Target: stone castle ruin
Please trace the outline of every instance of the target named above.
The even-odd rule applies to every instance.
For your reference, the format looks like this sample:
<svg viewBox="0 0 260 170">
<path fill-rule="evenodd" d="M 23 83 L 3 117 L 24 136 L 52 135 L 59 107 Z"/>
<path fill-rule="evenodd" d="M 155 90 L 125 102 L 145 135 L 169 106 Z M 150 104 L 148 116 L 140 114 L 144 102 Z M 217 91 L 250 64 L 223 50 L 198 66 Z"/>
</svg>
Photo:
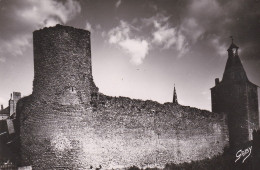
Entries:
<svg viewBox="0 0 260 170">
<path fill-rule="evenodd" d="M 111 97 L 100 93 L 94 83 L 92 75 L 90 32 L 66 26 L 59 25 L 38 30 L 33 33 L 34 55 L 34 72 L 33 91 L 31 95 L 20 99 L 17 105 L 17 119 L 19 119 L 20 148 L 21 166 L 32 165 L 33 169 L 86 169 L 90 167 L 101 167 L 105 169 L 124 168 L 132 166 L 147 167 L 162 167 L 167 163 L 179 163 L 210 158 L 223 152 L 224 147 L 229 145 L 229 138 L 228 123 L 226 114 L 216 113 L 180 105 L 176 102 L 160 104 L 154 101 L 145 101 L 123 97 Z"/>
</svg>

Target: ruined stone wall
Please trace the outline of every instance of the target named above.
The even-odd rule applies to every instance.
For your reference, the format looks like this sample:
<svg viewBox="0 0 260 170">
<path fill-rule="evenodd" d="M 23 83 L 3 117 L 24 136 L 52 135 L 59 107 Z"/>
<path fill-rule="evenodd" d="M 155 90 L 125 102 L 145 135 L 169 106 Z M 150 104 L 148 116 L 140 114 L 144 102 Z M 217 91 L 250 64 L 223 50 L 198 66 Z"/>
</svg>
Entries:
<svg viewBox="0 0 260 170">
<path fill-rule="evenodd" d="M 228 131 L 225 117 L 220 114 L 216 114 L 206 111 L 179 105 L 175 105 L 170 103 L 162 104 L 152 101 L 147 101 L 135 100 L 123 97 L 117 98 L 100 95 L 98 100 L 95 100 L 87 111 L 82 107 L 58 107 L 55 105 L 44 105 L 31 101 L 26 103 L 22 110 L 20 120 L 22 120 L 21 133 L 22 159 L 24 165 L 32 165 L 36 169 L 54 169 L 60 167 L 72 169 L 85 169 L 91 166 L 96 167 L 100 165 L 106 169 L 129 167 L 133 165 L 141 167 L 162 167 L 167 163 L 173 162 L 176 163 L 186 162 L 208 158 L 223 152 L 223 148 L 228 144 Z"/>
<path fill-rule="evenodd" d="M 141 167 L 147 166 L 151 167 L 155 166 L 161 167 L 168 163 L 173 162 L 177 163 L 200 159 L 209 158 L 222 152 L 224 147 L 228 144 L 228 133 L 226 121 L 224 115 L 169 103 L 162 104 L 152 101 L 135 100 L 123 97 L 109 97 L 97 92 L 97 88 L 92 81 L 89 36 L 89 32 L 68 27 L 56 26 L 34 32 L 34 50 L 35 72 L 33 94 L 18 101 L 17 119 L 19 119 L 21 152 L 21 165 L 32 165 L 34 169 L 86 169 L 91 166 L 96 167 L 100 165 L 105 169 L 129 167 L 133 165 Z"/>
<path fill-rule="evenodd" d="M 99 151 L 104 152 L 110 155 L 111 164 L 117 165 L 115 158 L 121 160 L 119 165 L 126 167 L 130 165 L 147 166 L 156 166 L 163 167 L 166 163 L 173 162 L 178 163 L 207 158 L 211 157 L 222 152 L 224 147 L 228 142 L 228 131 L 225 117 L 207 111 L 169 103 L 162 104 L 152 101 L 146 101 L 134 100 L 122 97 L 117 98 L 105 96 L 99 98 L 101 102 L 93 112 L 95 118 L 93 128 L 96 129 L 95 135 L 96 137 L 93 142 L 97 148 L 107 148 Z M 97 142 L 100 141 L 106 141 L 105 144 Z M 96 160 L 101 160 L 97 156 Z"/>
</svg>

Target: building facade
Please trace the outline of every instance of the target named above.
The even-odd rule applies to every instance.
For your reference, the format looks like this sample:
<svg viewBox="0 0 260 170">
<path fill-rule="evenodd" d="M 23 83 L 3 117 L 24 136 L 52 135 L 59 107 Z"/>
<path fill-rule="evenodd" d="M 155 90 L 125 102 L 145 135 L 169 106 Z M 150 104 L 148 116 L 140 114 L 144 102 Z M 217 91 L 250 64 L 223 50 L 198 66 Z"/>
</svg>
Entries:
<svg viewBox="0 0 260 170">
<path fill-rule="evenodd" d="M 15 92 L 11 93 L 11 96 L 9 102 L 9 106 L 5 108 L 4 109 L 3 105 L 1 105 L 0 116 L 0 120 L 4 120 L 8 118 L 15 118 L 16 116 L 16 106 L 18 101 L 21 97 L 21 93 L 19 92 Z"/>
<path fill-rule="evenodd" d="M 240 59 L 238 53 L 239 47 L 234 44 L 232 39 L 232 43 L 228 49 L 228 58 L 222 80 L 221 82 L 217 77 L 215 80 L 215 86 L 211 88 L 212 106 L 212 112 L 221 113 L 226 113 L 228 118 L 229 138 L 230 148 L 235 148 L 244 143 L 252 139 L 252 134 L 253 130 L 259 128 L 259 122 L 258 99 L 258 95 L 257 90 L 258 86 L 249 81 Z"/>
</svg>

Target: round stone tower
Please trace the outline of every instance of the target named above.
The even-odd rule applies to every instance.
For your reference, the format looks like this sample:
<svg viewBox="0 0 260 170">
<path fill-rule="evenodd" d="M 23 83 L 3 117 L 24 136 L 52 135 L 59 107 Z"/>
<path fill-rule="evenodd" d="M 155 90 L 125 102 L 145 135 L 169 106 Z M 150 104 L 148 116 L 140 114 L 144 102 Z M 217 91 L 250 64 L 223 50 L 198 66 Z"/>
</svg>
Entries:
<svg viewBox="0 0 260 170">
<path fill-rule="evenodd" d="M 90 36 L 90 32 L 85 30 L 59 25 L 54 26 L 56 27 L 45 28 L 40 30 L 34 31 L 33 35 L 34 51 L 34 69 L 33 96 L 39 100 L 48 103 L 55 103 L 63 105 L 85 104 L 89 105 L 92 90 L 96 88 L 93 82 L 92 75 L 91 59 Z"/>
<path fill-rule="evenodd" d="M 88 163 L 83 164 L 82 158 L 84 154 L 82 150 L 83 142 L 87 140 L 84 136 L 88 130 L 89 118 L 92 110 L 91 103 L 91 96 L 96 96 L 98 89 L 93 82 L 92 75 L 91 61 L 90 40 L 90 32 L 85 30 L 59 25 L 38 30 L 33 33 L 34 53 L 34 71 L 33 94 L 18 101 L 18 118 L 20 125 L 20 146 L 21 166 L 32 165 L 34 169 L 85 169 L 88 165 Z"/>
</svg>

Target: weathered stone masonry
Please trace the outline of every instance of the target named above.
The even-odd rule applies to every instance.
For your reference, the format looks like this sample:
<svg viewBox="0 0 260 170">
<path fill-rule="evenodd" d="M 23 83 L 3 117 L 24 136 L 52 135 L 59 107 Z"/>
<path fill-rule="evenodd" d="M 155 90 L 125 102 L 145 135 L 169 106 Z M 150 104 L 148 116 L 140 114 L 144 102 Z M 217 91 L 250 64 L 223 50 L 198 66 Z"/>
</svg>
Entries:
<svg viewBox="0 0 260 170">
<path fill-rule="evenodd" d="M 90 32 L 88 31 L 77 29 L 67 26 L 65 30 L 63 26 L 59 26 L 51 28 L 36 31 L 33 33 L 34 53 L 34 67 L 35 73 L 33 85 L 33 97 L 37 98 L 37 100 L 49 103 L 56 102 L 62 105 L 79 104 L 89 105 L 91 91 L 97 91 L 92 79 L 91 57 L 90 42 Z"/>
<path fill-rule="evenodd" d="M 245 143 L 252 139 L 252 134 L 253 130 L 259 129 L 259 120 L 258 99 L 258 95 L 257 90 L 258 86 L 249 81 L 238 54 L 239 47 L 235 45 L 232 40 L 232 43 L 227 51 L 228 51 L 228 58 L 222 80 L 221 82 L 217 77 L 215 84 L 215 87 L 211 88 L 212 107 L 212 111 L 218 113 L 225 113 L 228 118 L 229 140 L 230 146 L 236 153 L 241 146 L 241 144 Z"/>
<path fill-rule="evenodd" d="M 140 166 L 163 166 L 167 163 L 173 162 L 177 163 L 207 158 L 219 154 L 228 143 L 228 130 L 225 116 L 198 109 L 171 103 L 160 104 L 153 101 L 144 101 L 120 97 L 109 97 L 99 92 L 93 81 L 91 64 L 90 35 L 89 31 L 59 25 L 43 29 L 34 32 L 34 54 L 35 74 L 32 95 L 22 99 L 18 102 L 17 115 L 20 121 L 21 165 L 32 165 L 34 169 L 85 169 L 91 166 L 96 167 L 100 165 L 106 169 L 129 167 L 133 165 Z"/>
</svg>

